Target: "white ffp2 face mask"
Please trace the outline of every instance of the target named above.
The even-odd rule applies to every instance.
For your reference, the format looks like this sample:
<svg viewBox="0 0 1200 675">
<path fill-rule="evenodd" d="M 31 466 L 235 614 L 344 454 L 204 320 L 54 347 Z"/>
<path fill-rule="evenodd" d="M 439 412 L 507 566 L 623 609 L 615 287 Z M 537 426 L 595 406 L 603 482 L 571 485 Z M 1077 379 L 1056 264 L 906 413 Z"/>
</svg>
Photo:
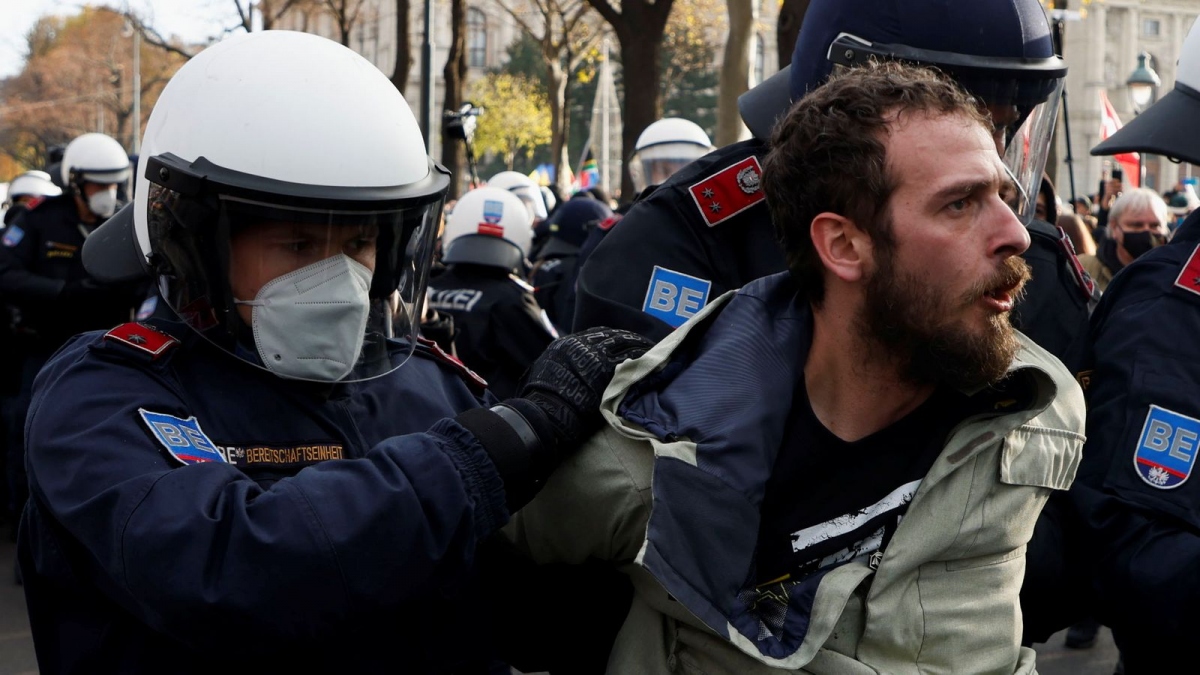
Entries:
<svg viewBox="0 0 1200 675">
<path fill-rule="evenodd" d="M 268 370 L 283 377 L 330 382 L 341 380 L 352 370 L 361 352 L 370 305 L 369 290 L 373 272 L 366 267 L 342 253 L 274 279 L 263 286 L 252 301 L 235 300 L 235 304 L 252 306 L 252 330 L 259 355 Z"/>
<path fill-rule="evenodd" d="M 113 187 L 97 192 L 88 198 L 88 206 L 90 211 L 95 215 L 100 218 L 106 219 L 112 216 L 116 211 L 118 206 L 117 193 L 117 189 L 114 185 Z"/>
</svg>

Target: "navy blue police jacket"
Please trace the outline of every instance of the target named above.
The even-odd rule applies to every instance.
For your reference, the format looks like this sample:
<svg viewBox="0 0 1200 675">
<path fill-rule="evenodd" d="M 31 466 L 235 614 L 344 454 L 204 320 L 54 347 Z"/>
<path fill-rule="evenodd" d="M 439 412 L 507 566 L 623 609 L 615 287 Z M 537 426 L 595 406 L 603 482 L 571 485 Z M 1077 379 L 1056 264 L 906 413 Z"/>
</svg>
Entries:
<svg viewBox="0 0 1200 675">
<path fill-rule="evenodd" d="M 555 337 L 529 285 L 506 270 L 492 266 L 459 263 L 451 265 L 441 274 L 430 280 L 429 307 L 453 317 L 455 353 L 463 362 L 487 381 L 490 391 L 502 399 L 515 395 L 521 377 Z"/>
<path fill-rule="evenodd" d="M 1114 277 L 1091 319 L 1091 366 L 1081 376 L 1088 405 L 1087 440 L 1080 469 L 1070 493 L 1087 524 L 1085 544 L 1100 619 L 1111 627 L 1129 673 L 1177 672 L 1180 647 L 1191 643 L 1200 629 L 1200 479 L 1190 480 L 1200 448 L 1200 309 L 1200 213 L 1195 213 L 1180 227 L 1169 244 L 1147 252 Z"/>
<path fill-rule="evenodd" d="M 234 358 L 179 324 L 155 323 L 80 335 L 56 354 L 38 376 L 27 424 L 27 459 L 31 496 L 20 529 L 19 556 L 41 673 L 382 672 L 439 672 L 472 650 L 475 615 L 469 584 L 476 544 L 508 519 L 501 478 L 477 439 L 448 417 L 495 401 L 491 395 L 469 385 L 452 363 L 423 348 L 394 373 L 366 382 L 324 386 L 281 379 Z"/>
<path fill-rule="evenodd" d="M 90 330 L 107 329 L 129 320 L 143 293 L 136 285 L 96 286 L 87 294 L 68 298 L 61 295 L 65 285 L 89 278 L 81 259 L 82 246 L 87 234 L 96 225 L 86 225 L 80 221 L 73 196 L 65 195 L 36 201 L 17 215 L 0 236 L 0 295 L 20 309 L 21 326 L 24 331 L 36 333 L 37 339 L 29 344 L 30 349 L 47 356 L 75 334 Z"/>
</svg>

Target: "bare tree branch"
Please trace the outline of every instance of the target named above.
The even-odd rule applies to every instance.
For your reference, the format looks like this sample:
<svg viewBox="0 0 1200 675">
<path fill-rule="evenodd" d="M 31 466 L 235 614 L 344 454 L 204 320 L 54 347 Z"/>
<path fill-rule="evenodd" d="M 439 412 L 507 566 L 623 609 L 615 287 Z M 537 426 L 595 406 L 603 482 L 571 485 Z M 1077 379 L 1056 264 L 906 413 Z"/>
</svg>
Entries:
<svg viewBox="0 0 1200 675">
<path fill-rule="evenodd" d="M 147 25 L 135 14 L 128 10 L 121 13 L 141 35 L 142 39 L 149 44 L 168 52 L 190 59 L 194 53 L 179 47 L 170 43 L 151 27 Z"/>
<path fill-rule="evenodd" d="M 622 23 L 622 13 L 618 12 L 608 0 L 588 0 L 588 4 L 593 8 L 609 23 L 615 27 Z"/>
<path fill-rule="evenodd" d="M 532 37 L 541 43 L 541 39 L 526 20 L 514 9 L 510 7 L 502 0 L 496 0 L 497 4 L 517 23 L 521 30 Z"/>
<path fill-rule="evenodd" d="M 240 0 L 233 0 L 242 26 L 247 32 L 251 32 L 252 28 L 252 8 L 249 4 L 244 9 Z"/>
</svg>

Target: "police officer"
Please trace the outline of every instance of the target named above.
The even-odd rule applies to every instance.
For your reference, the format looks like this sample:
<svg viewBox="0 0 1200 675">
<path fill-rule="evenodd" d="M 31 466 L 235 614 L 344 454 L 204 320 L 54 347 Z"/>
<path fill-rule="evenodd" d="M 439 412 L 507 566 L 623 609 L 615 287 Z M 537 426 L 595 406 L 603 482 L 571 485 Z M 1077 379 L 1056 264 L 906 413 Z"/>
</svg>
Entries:
<svg viewBox="0 0 1200 675">
<path fill-rule="evenodd" d="M 0 244 L 0 293 L 20 307 L 23 327 L 36 333 L 35 355 L 41 362 L 70 336 L 83 331 L 110 327 L 127 320 L 135 301 L 129 288 L 106 288 L 91 279 L 84 268 L 79 254 L 84 241 L 97 226 L 113 215 L 118 207 L 117 185 L 129 179 L 130 171 L 128 158 L 116 140 L 102 134 L 89 133 L 76 138 L 67 146 L 62 164 L 62 179 L 66 187 L 60 196 L 45 198 L 16 216 L 5 230 Z"/>
<path fill-rule="evenodd" d="M 118 280 L 150 271 L 177 320 L 129 324 L 80 336 L 61 350 L 39 376 L 28 420 L 29 503 L 24 513 L 18 550 L 40 671 L 49 673 L 420 672 L 447 670 L 486 640 L 476 595 L 468 590 L 477 545 L 531 496 L 562 455 L 599 422 L 593 408 L 617 361 L 644 346 L 644 340 L 602 330 L 556 342 L 532 368 L 522 397 L 499 404 L 453 362 L 416 343 L 419 304 L 449 176 L 425 155 L 419 129 L 403 96 L 365 59 L 332 41 L 299 32 L 265 31 L 223 40 L 188 61 L 167 84 L 147 124 L 135 202 L 90 237 L 83 255 L 93 275 Z"/>
<path fill-rule="evenodd" d="M 43 171 L 34 170 L 23 173 L 12 180 L 9 185 L 6 199 L 0 208 L 3 213 L 3 224 L 7 225 L 25 208 L 48 197 L 55 197 L 62 194 L 62 189 L 55 185 L 49 174 Z"/>
<path fill-rule="evenodd" d="M 580 269 L 586 260 L 622 216 L 628 212 L 637 196 L 652 190 L 676 172 L 713 150 L 709 137 L 698 124 L 681 118 L 664 118 L 649 125 L 640 135 L 635 144 L 635 152 L 629 164 L 632 179 L 636 192 L 634 200 L 628 200 L 619 205 L 615 216 L 601 221 L 600 226 L 590 229 L 580 249 L 577 264 Z M 573 313 L 574 300 L 577 290 L 573 284 L 571 289 Z M 607 195 L 594 195 L 599 200 L 607 204 Z M 573 315 L 563 321 L 569 323 L 573 321 Z M 574 274 L 578 278 L 579 268 Z"/>
<path fill-rule="evenodd" d="M 521 376 L 556 335 L 534 296 L 532 287 L 513 272 L 522 267 L 528 254 L 532 235 L 528 214 L 521 201 L 512 193 L 497 187 L 480 187 L 460 197 L 449 218 L 443 238 L 445 271 L 430 282 L 429 307 L 451 316 L 455 325 L 454 345 L 458 357 L 487 381 L 492 392 L 501 397 L 514 395 Z"/>
<path fill-rule="evenodd" d="M 820 84 L 834 67 L 849 66 L 870 58 L 897 58 L 941 68 L 986 103 L 997 127 L 998 150 L 1019 132 L 1024 141 L 1009 145 L 1006 159 L 1020 188 L 1014 199 L 1030 223 L 1048 143 L 1067 66 L 1055 55 L 1044 11 L 1036 0 L 989 0 L 967 3 L 889 0 L 814 0 L 808 7 L 791 65 L 742 96 L 738 106 L 754 138 L 719 149 L 680 171 L 632 208 L 590 257 L 580 272 L 575 326 L 618 325 L 659 340 L 721 293 L 787 268 L 764 205 L 759 177 L 769 131 L 793 100 Z M 1012 322 L 1046 349 L 1069 361 L 1082 336 L 1093 289 L 1055 227 L 1030 224 L 1034 242 L 1024 257 L 1033 267 L 1033 283 Z"/>
<path fill-rule="evenodd" d="M 1200 350 L 1194 337 L 1200 329 L 1200 215 L 1193 213 L 1166 243 L 1129 262 L 1111 281 L 1091 319 L 1091 367 L 1085 379 L 1089 412 L 1083 460 L 1071 493 L 1088 524 L 1081 570 L 1093 573 L 1093 590 L 1101 621 L 1112 628 L 1127 674 L 1176 672 L 1194 667 L 1184 654 L 1182 667 L 1173 647 L 1188 644 L 1200 629 L 1200 573 L 1200 483 L 1191 479 L 1200 443 Z M 1200 162 L 1200 139 L 1193 124 L 1200 112 L 1200 27 L 1193 25 L 1182 46 L 1175 89 L 1093 150 L 1092 155 L 1111 155 L 1133 151 L 1165 156 L 1175 161 Z"/>
<path fill-rule="evenodd" d="M 809 4 L 790 66 L 740 97 L 738 109 L 755 138 L 718 149 L 678 172 L 631 208 L 584 263 L 578 278 L 575 328 L 598 325 L 619 326 L 659 340 L 723 293 L 761 277 L 788 269 L 763 200 L 760 175 L 769 132 L 791 102 L 822 83 L 834 67 L 852 66 L 872 58 L 897 59 L 940 68 L 975 95 L 988 110 L 996 127 L 995 141 L 1015 182 L 1011 200 L 1034 240 L 1022 257 L 1031 265 L 1033 280 L 1011 318 L 1015 326 L 1076 371 L 1084 342 L 1089 308 L 1097 297 L 1095 286 L 1069 248 L 1069 239 L 1057 228 L 1033 219 L 1035 202 L 1067 65 L 1055 55 L 1046 14 L 1037 0 L 983 0 L 963 4 L 930 0 L 814 0 Z M 1061 585 L 1057 546 L 1051 546 L 1043 561 L 1040 542 L 1045 534 L 1040 524 L 1031 549 L 1023 603 L 1046 602 L 1044 607 L 1025 606 L 1026 640 L 1042 641 L 1069 620 L 1058 616 L 1041 621 L 1064 605 L 1052 590 Z M 1047 522 L 1057 521 L 1057 502 L 1052 501 Z"/>
<path fill-rule="evenodd" d="M 580 251 L 590 232 L 614 214 L 609 207 L 586 193 L 581 193 L 563 204 L 553 212 L 548 220 L 547 240 L 539 252 L 530 276 L 536 299 L 558 331 L 565 333 L 569 332 L 574 310 L 575 295 L 574 288 Z"/>
<path fill-rule="evenodd" d="M 530 251 L 536 253 L 546 236 L 546 220 L 549 214 L 549 208 L 540 187 L 537 183 L 527 176 L 515 171 L 502 171 L 493 176 L 486 182 L 489 187 L 496 187 L 510 191 L 524 203 L 530 215 L 534 233 Z"/>
<path fill-rule="evenodd" d="M 646 127 L 635 142 L 635 149 L 629 163 L 629 169 L 635 192 L 640 193 L 648 187 L 661 184 L 676 172 L 714 149 L 706 132 L 694 122 L 681 118 L 668 117 L 658 120 Z"/>
<path fill-rule="evenodd" d="M 111 286 L 98 283 L 85 270 L 79 253 L 86 238 L 117 209 L 117 184 L 127 181 L 130 174 L 129 161 L 123 149 L 113 138 L 93 132 L 79 136 L 68 144 L 59 168 L 64 189 L 56 196 L 48 196 L 19 207 L 0 238 L 0 296 L 17 310 L 15 355 L 8 355 L 20 374 L 19 394 L 5 406 L 7 452 L 8 507 L 14 517 L 19 513 L 26 494 L 23 455 L 23 421 L 36 374 L 54 351 L 73 335 L 85 331 L 111 327 L 129 320 L 133 309 L 142 300 L 140 291 L 128 284 Z"/>
</svg>

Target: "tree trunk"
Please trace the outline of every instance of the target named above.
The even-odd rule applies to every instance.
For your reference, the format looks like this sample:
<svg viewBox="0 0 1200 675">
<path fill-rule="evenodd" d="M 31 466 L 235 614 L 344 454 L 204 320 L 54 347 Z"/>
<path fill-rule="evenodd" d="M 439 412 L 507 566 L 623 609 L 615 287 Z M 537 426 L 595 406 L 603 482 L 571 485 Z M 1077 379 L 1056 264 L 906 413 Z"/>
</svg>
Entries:
<svg viewBox="0 0 1200 675">
<path fill-rule="evenodd" d="M 621 201 L 631 201 L 635 194 L 627 163 L 635 148 L 637 139 L 644 129 L 661 117 L 661 102 L 657 96 L 647 95 L 643 92 L 659 92 L 660 74 L 657 67 L 651 67 L 646 64 L 657 64 L 660 54 L 660 40 L 647 38 L 643 32 L 617 33 L 621 51 L 624 95 L 622 109 L 622 156 L 627 162 L 623 165 L 621 183 Z"/>
<path fill-rule="evenodd" d="M 555 182 L 564 195 L 570 188 L 569 182 L 566 178 L 570 168 L 567 143 L 567 137 L 569 122 L 569 111 L 566 97 L 568 76 L 561 62 L 546 56 L 547 74 L 546 79 L 551 117 L 551 147 L 552 161 L 555 167 Z"/>
<path fill-rule="evenodd" d="M 724 57 L 720 73 L 718 100 L 718 116 L 715 142 L 718 148 L 749 138 L 749 131 L 743 123 L 738 110 L 737 100 L 740 95 L 749 89 L 751 66 L 751 49 L 754 33 L 756 3 L 752 0 L 726 0 L 729 22 L 729 30 L 724 52 Z"/>
<path fill-rule="evenodd" d="M 451 0 L 451 37 L 446 64 L 443 72 L 445 89 L 444 94 L 443 109 L 456 111 L 462 106 L 467 70 L 467 61 L 464 47 L 466 27 L 466 0 Z M 442 150 L 441 155 L 442 163 L 450 172 L 453 177 L 447 198 L 456 200 L 460 193 L 460 184 L 463 180 L 466 163 L 464 144 L 458 139 L 448 137 L 444 132 L 441 136 Z"/>
<path fill-rule="evenodd" d="M 396 50 L 395 63 L 391 80 L 393 84 L 401 94 L 405 94 L 412 63 L 411 47 L 409 29 L 410 29 L 409 0 L 395 0 L 396 22 Z"/>
<path fill-rule="evenodd" d="M 661 113 L 659 56 L 665 28 L 674 0 L 657 0 L 652 3 L 645 0 L 622 0 L 620 13 L 606 0 L 586 0 L 612 27 L 620 43 L 623 83 L 622 156 L 627 159 L 632 153 L 638 137 L 645 128 L 658 119 Z M 628 201 L 634 198 L 632 182 L 627 165 L 623 164 L 621 184 L 621 200 Z"/>
<path fill-rule="evenodd" d="M 782 0 L 777 23 L 777 54 L 779 70 L 789 66 L 804 17 L 811 0 Z"/>
</svg>

